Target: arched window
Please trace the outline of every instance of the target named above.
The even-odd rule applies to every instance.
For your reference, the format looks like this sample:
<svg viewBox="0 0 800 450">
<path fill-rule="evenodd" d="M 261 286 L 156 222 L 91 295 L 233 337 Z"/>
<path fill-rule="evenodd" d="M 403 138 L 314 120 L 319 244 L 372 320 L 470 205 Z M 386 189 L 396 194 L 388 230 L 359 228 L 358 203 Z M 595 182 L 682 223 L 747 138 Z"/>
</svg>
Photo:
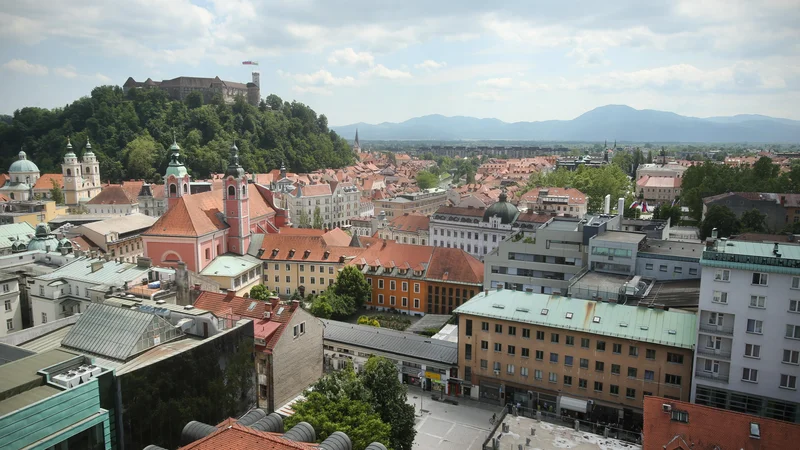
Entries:
<svg viewBox="0 0 800 450">
<path fill-rule="evenodd" d="M 85 173 L 90 174 L 91 174 L 91 168 L 87 166 L 85 169 Z"/>
<path fill-rule="evenodd" d="M 188 193 L 188 184 L 184 183 L 183 186 L 183 193 L 186 194 Z"/>
<path fill-rule="evenodd" d="M 67 172 L 67 176 L 71 176 L 71 169 L 68 168 L 66 172 Z"/>
<path fill-rule="evenodd" d="M 15 198 L 15 194 L 12 192 L 9 194 L 11 199 L 14 200 Z"/>
<path fill-rule="evenodd" d="M 228 187 L 228 197 L 231 198 L 235 198 L 235 187 L 231 185 L 231 186 Z"/>
<path fill-rule="evenodd" d="M 174 184 L 170 184 L 170 189 L 169 187 L 170 195 L 176 195 L 177 193 L 177 188 L 176 184 L 172 183 Z"/>
<path fill-rule="evenodd" d="M 246 184 L 244 185 L 242 185 L 241 191 L 242 197 L 245 197 L 246 195 Z"/>
</svg>

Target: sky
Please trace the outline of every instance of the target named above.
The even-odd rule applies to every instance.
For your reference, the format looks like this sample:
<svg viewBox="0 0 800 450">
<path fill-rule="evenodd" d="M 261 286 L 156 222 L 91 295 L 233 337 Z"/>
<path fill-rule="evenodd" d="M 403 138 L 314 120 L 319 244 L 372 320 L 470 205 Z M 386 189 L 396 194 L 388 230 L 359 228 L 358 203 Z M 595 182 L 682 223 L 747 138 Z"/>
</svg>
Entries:
<svg viewBox="0 0 800 450">
<path fill-rule="evenodd" d="M 21 106 L 62 107 L 103 84 L 123 85 L 127 78 L 160 80 L 183 76 L 217 77 L 232 81 L 249 82 L 253 67 L 240 64 L 245 60 L 259 61 L 262 97 L 272 92 L 284 99 L 302 102 L 327 116 L 330 124 L 397 122 L 428 114 L 494 117 L 508 122 L 574 118 L 591 109 L 608 104 L 625 104 L 638 109 L 657 109 L 698 117 L 755 113 L 800 120 L 800 7 L 797 0 L 648 0 L 564 1 L 508 0 L 501 2 L 461 0 L 346 1 L 278 0 L 81 0 L 61 1 L 17 0 L 0 2 L 0 113 L 10 114 Z"/>
</svg>

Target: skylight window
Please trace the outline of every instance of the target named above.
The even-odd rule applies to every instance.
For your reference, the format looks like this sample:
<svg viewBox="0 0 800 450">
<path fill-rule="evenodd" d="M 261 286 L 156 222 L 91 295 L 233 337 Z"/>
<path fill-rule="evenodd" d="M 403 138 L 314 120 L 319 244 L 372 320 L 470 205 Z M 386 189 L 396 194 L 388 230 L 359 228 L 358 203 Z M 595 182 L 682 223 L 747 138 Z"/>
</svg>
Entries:
<svg viewBox="0 0 800 450">
<path fill-rule="evenodd" d="M 548 314 L 549 310 L 545 308 L 541 310 L 541 315 L 546 315 Z"/>
<path fill-rule="evenodd" d="M 668 334 L 672 335 L 676 335 L 677 334 L 676 330 L 668 330 Z"/>
<path fill-rule="evenodd" d="M 619 326 L 624 328 L 628 327 L 628 324 L 625 322 L 621 322 L 619 325 Z"/>
<path fill-rule="evenodd" d="M 573 313 L 571 312 L 567 312 L 565 316 L 567 320 L 568 319 L 572 319 L 573 317 Z"/>
<path fill-rule="evenodd" d="M 594 316 L 593 319 L 593 323 L 600 323 L 601 318 L 599 317 L 601 316 Z"/>
</svg>

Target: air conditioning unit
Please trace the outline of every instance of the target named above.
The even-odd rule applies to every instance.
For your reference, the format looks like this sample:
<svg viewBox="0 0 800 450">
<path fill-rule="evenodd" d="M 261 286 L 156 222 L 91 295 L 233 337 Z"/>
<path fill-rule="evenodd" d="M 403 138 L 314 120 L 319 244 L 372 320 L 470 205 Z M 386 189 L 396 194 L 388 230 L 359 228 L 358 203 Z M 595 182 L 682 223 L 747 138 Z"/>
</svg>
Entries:
<svg viewBox="0 0 800 450">
<path fill-rule="evenodd" d="M 494 375 L 498 376 L 500 375 L 500 371 L 498 370 L 494 370 Z"/>
<path fill-rule="evenodd" d="M 667 403 L 663 404 L 662 405 L 662 412 L 671 412 L 672 408 L 673 407 L 669 404 L 665 404 Z"/>
<path fill-rule="evenodd" d="M 81 381 L 80 375 L 75 371 L 68 371 L 68 372 L 56 375 L 53 378 L 56 383 L 64 387 L 68 388 L 72 388 L 79 385 Z"/>
</svg>

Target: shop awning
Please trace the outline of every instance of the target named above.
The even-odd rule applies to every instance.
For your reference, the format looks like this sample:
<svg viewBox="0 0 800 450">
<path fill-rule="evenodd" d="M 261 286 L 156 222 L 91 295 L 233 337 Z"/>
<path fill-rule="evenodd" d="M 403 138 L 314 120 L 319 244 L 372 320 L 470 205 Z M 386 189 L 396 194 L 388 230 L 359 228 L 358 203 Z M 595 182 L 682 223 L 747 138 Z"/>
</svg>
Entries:
<svg viewBox="0 0 800 450">
<path fill-rule="evenodd" d="M 583 400 L 569 397 L 565 396 L 560 396 L 560 406 L 562 409 L 566 409 L 583 413 L 586 413 L 588 404 L 587 400 Z"/>
</svg>

